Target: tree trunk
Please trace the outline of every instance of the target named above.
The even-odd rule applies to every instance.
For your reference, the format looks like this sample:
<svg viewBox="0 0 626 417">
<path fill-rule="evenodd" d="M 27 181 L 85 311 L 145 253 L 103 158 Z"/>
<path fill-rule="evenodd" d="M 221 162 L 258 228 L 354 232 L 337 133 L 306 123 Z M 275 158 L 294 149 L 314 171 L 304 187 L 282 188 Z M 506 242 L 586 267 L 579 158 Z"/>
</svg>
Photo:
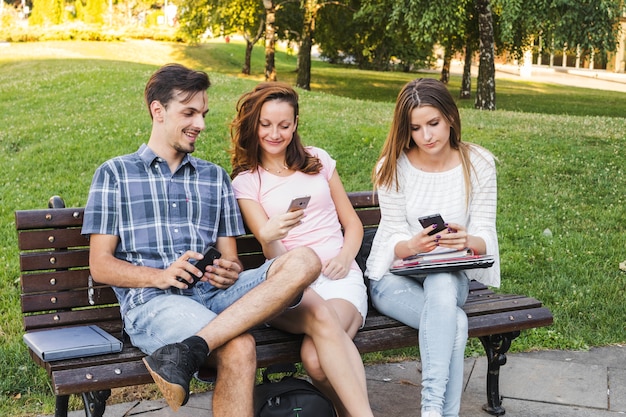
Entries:
<svg viewBox="0 0 626 417">
<path fill-rule="evenodd" d="M 443 61 L 442 70 L 440 76 L 440 81 L 445 84 L 448 84 L 450 76 L 450 70 L 451 56 L 450 49 L 451 48 L 447 47 L 445 49 Z"/>
<path fill-rule="evenodd" d="M 298 54 L 298 62 L 296 86 L 310 91 L 311 69 L 311 57 L 312 41 L 315 28 L 315 17 L 317 10 L 317 0 L 302 0 L 302 7 L 304 11 L 303 33 L 302 31 L 301 43 Z"/>
<path fill-rule="evenodd" d="M 493 24 L 490 4 L 490 0 L 476 0 L 475 5 L 478 15 L 480 47 L 480 54 L 479 69 L 477 85 L 477 93 L 475 103 L 475 108 L 483 110 L 496 110 L 495 83 L 495 69 L 494 46 L 494 37 Z"/>
<path fill-rule="evenodd" d="M 248 39 L 246 39 L 246 46 L 245 53 L 244 64 L 242 68 L 242 74 L 249 75 L 250 75 L 251 69 L 251 57 L 254 44 Z"/>
<path fill-rule="evenodd" d="M 277 81 L 277 78 L 275 64 L 275 21 L 276 7 L 274 4 L 273 0 L 263 0 L 263 3 L 266 10 L 265 29 L 265 81 Z"/>
<path fill-rule="evenodd" d="M 254 38 L 252 39 L 247 35 L 244 36 L 246 43 L 245 57 L 244 61 L 244 65 L 242 69 L 242 74 L 250 75 L 251 69 L 251 59 L 252 51 L 254 46 L 258 41 L 261 37 L 263 33 L 265 24 L 263 19 L 258 26 L 257 32 Z"/>
<path fill-rule="evenodd" d="M 466 42 L 464 64 L 460 94 L 460 99 L 467 99 L 471 98 L 471 70 L 473 51 L 470 39 L 468 35 Z"/>
</svg>

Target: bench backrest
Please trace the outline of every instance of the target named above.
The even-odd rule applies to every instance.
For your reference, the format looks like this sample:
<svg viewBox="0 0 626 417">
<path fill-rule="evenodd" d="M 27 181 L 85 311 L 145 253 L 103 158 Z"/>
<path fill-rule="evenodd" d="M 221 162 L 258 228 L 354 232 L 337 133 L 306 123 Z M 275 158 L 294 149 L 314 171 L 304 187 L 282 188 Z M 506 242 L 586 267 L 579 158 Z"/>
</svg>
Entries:
<svg viewBox="0 0 626 417">
<path fill-rule="evenodd" d="M 122 328 L 119 308 L 112 287 L 91 281 L 89 271 L 89 242 L 81 233 L 83 218 L 83 208 L 51 208 L 38 210 L 20 210 L 15 212 L 20 260 L 21 301 L 24 329 L 28 331 L 41 328 L 61 327 L 88 323 L 98 325 L 114 335 L 120 335 Z M 371 192 L 355 192 L 348 195 L 365 227 L 370 228 L 377 226 L 380 220 L 377 196 Z M 239 257 L 247 269 L 260 265 L 265 259 L 261 251 L 261 246 L 250 233 L 237 238 Z"/>
</svg>

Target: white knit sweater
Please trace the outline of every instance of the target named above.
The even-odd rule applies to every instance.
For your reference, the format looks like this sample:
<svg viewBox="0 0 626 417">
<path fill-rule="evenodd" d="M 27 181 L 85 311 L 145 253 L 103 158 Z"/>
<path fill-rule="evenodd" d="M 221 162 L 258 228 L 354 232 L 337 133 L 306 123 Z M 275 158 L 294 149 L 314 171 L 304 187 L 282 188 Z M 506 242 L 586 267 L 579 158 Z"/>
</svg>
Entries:
<svg viewBox="0 0 626 417">
<path fill-rule="evenodd" d="M 422 171 L 412 166 L 406 155 L 402 154 L 398 161 L 398 173 L 399 191 L 395 187 L 378 189 L 378 194 L 382 217 L 368 258 L 366 275 L 373 280 L 379 280 L 386 274 L 395 258 L 394 248 L 399 241 L 406 240 L 422 230 L 418 217 L 440 213 L 446 222 L 466 225 L 468 234 L 480 237 L 486 242 L 486 253 L 495 256 L 496 261 L 491 268 L 466 270 L 468 277 L 494 287 L 500 287 L 500 270 L 499 251 L 496 228 L 497 183 L 494 156 L 485 149 L 472 144 L 470 156 L 473 167 L 471 171 L 472 192 L 469 202 L 469 207 L 466 206 L 466 192 L 462 166 L 460 165 L 448 171 L 435 173 Z"/>
</svg>

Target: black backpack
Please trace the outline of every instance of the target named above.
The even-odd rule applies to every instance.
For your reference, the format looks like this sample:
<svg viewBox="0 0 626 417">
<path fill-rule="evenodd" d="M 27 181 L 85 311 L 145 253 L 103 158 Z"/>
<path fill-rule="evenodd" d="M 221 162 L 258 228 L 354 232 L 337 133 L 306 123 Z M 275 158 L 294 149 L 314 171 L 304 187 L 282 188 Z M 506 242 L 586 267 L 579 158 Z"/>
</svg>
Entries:
<svg viewBox="0 0 626 417">
<path fill-rule="evenodd" d="M 296 372 L 295 364 L 283 364 L 281 365 L 272 365 L 264 370 L 262 383 L 256 386 L 254 392 L 254 417 L 336 417 L 335 409 L 331 401 L 308 381 L 293 376 Z M 289 374 L 276 381 L 271 380 L 269 376 L 278 373 Z"/>
</svg>

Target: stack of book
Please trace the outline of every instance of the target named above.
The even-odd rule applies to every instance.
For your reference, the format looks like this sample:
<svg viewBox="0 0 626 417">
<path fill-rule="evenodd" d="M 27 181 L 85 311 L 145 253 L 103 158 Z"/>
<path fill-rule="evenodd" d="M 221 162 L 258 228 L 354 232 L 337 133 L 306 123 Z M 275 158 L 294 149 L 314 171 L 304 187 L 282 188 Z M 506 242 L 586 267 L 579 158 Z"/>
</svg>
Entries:
<svg viewBox="0 0 626 417">
<path fill-rule="evenodd" d="M 466 269 L 483 268 L 487 268 L 492 266 L 495 260 L 492 255 L 476 255 L 469 247 L 461 250 L 448 250 L 426 253 L 420 253 L 394 262 L 390 269 L 392 273 L 400 275 L 422 275 L 434 272 L 451 272 Z"/>
</svg>

